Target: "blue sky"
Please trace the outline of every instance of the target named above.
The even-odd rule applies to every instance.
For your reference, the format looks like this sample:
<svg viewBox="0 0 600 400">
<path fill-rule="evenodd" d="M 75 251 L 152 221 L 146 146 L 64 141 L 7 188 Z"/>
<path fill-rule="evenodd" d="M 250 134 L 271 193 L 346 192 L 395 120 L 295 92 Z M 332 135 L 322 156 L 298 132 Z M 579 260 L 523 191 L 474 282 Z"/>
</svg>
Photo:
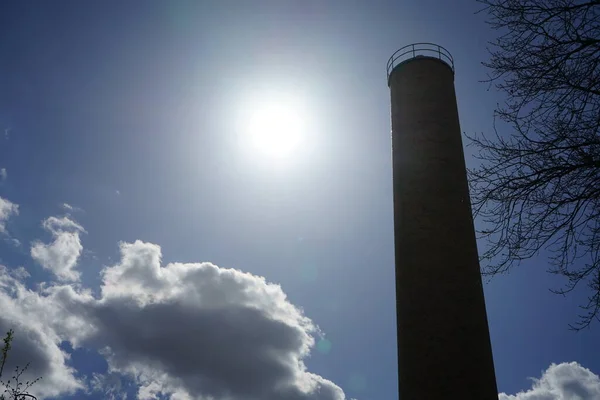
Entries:
<svg viewBox="0 0 600 400">
<path fill-rule="evenodd" d="M 4 2 L 0 14 L 0 129 L 0 167 L 7 171 L 0 185 L 0 197 L 19 207 L 6 219 L 0 250 L 4 299 L 2 305 L 18 311 L 0 313 L 0 327 L 22 326 L 18 350 L 33 346 L 29 354 L 60 399 L 84 398 L 82 388 L 87 385 L 88 398 L 109 398 L 105 392 L 137 394 L 131 374 L 141 374 L 146 394 L 159 382 L 165 393 L 201 390 L 174 380 L 174 371 L 184 371 L 186 352 L 174 361 L 151 345 L 146 356 L 135 346 L 164 324 L 131 321 L 147 313 L 129 314 L 118 302 L 154 296 L 156 301 L 193 298 L 192 292 L 180 294 L 170 279 L 199 282 L 214 282 L 213 290 L 201 285 L 222 308 L 232 306 L 217 294 L 238 288 L 233 281 L 258 290 L 251 304 L 277 304 L 263 308 L 258 322 L 288 309 L 283 329 L 299 342 L 281 344 L 282 355 L 298 358 L 327 390 L 322 398 L 335 398 L 337 387 L 358 400 L 397 398 L 393 258 L 389 94 L 385 79 L 385 61 L 399 47 L 414 42 L 434 42 L 445 46 L 454 56 L 461 129 L 470 133 L 491 131 L 494 105 L 502 98 L 478 80 L 485 79 L 486 41 L 494 37 L 474 1 L 223 1 Z M 547 290 L 562 284 L 559 278 L 547 275 L 543 255 L 486 284 L 485 291 L 499 392 L 514 394 L 531 389 L 530 377 L 544 377 L 536 390 L 555 384 L 564 376 L 584 377 L 586 369 L 600 373 L 600 360 L 595 353 L 599 327 L 577 333 L 567 330 L 585 291 L 563 299 Z M 243 146 L 244 110 L 258 102 L 279 102 L 288 97 L 303 103 L 304 147 L 283 160 L 275 160 Z M 182 318 L 181 328 L 212 321 L 207 309 L 185 312 L 173 309 L 159 315 Z M 193 264 L 148 278 L 160 250 L 163 264 L 209 262 L 221 268 L 216 276 L 208 264 Z M 222 377 L 206 384 L 208 393 L 255 389 Z M 189 349 L 211 350 L 199 332 L 180 339 Z M 229 365 L 244 365 L 240 351 L 214 352 Z M 253 334 L 268 342 L 277 328 L 264 323 Z M 150 361 L 169 366 L 167 377 L 155 375 Z M 310 344 L 310 331 L 316 342 L 309 358 L 301 347 Z M 253 276 L 281 285 L 282 294 Z M 230 267 L 253 275 L 226 275 Z M 590 378 L 600 393 L 600 379 Z M 311 330 L 317 324 L 324 337 Z M 313 322 L 305 322 L 298 309 Z"/>
</svg>

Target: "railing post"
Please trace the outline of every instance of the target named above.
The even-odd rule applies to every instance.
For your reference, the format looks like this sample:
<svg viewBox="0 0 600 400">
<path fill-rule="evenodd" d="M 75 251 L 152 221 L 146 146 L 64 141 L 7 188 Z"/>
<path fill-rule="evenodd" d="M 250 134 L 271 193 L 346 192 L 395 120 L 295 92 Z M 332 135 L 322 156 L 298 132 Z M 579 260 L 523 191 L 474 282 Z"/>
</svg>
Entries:
<svg viewBox="0 0 600 400">
<path fill-rule="evenodd" d="M 412 44 L 413 55 L 413 59 L 415 56 L 415 46 L 416 45 Z"/>
</svg>

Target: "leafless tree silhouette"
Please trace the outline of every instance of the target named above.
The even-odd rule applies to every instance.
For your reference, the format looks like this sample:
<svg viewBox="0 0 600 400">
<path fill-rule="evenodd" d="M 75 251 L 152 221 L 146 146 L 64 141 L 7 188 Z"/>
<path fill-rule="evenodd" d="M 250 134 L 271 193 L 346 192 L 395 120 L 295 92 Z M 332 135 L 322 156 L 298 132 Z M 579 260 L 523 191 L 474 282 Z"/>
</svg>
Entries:
<svg viewBox="0 0 600 400">
<path fill-rule="evenodd" d="M 474 215 L 481 218 L 486 230 L 479 232 L 489 245 L 482 255 L 482 271 L 484 275 L 494 275 L 505 272 L 523 260 L 536 256 L 544 249 L 549 255 L 549 272 L 566 277 L 565 285 L 553 291 L 562 295 L 571 292 L 578 286 L 587 285 L 588 299 L 581 306 L 582 311 L 570 328 L 579 331 L 600 318 L 600 1 L 556 0 L 477 0 L 485 6 L 480 12 L 487 14 L 487 22 L 500 34 L 489 46 L 490 59 L 482 64 L 490 70 L 488 82 L 506 95 L 506 101 L 497 107 L 494 122 L 502 121 L 510 126 L 510 134 L 499 134 L 494 123 L 495 135 L 467 135 L 471 145 L 478 149 L 479 166 L 469 171 Z"/>
<path fill-rule="evenodd" d="M 4 344 L 0 354 L 1 358 L 0 363 L 0 383 L 4 388 L 3 392 L 0 396 L 0 400 L 30 400 L 32 399 L 37 400 L 36 397 L 28 392 L 29 388 L 43 378 L 37 378 L 32 381 L 23 382 L 21 378 L 23 374 L 28 368 L 29 364 L 22 368 L 16 367 L 14 371 L 14 375 L 9 379 L 6 382 L 1 379 L 3 374 L 5 365 L 14 335 L 14 331 L 10 329 L 3 340 Z M 8 398 L 4 395 L 7 394 Z"/>
</svg>

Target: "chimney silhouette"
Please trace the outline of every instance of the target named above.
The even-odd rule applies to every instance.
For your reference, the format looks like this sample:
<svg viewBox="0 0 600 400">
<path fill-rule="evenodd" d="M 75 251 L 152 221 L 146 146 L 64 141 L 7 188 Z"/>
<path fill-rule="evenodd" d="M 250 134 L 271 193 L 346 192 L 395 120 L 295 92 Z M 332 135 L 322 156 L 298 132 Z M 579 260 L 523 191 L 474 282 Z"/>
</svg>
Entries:
<svg viewBox="0 0 600 400">
<path fill-rule="evenodd" d="M 415 43 L 402 48 L 393 54 L 387 65 L 387 77 L 391 98 L 393 180 L 399 395 L 400 400 L 498 400 L 498 395 L 471 208 L 454 84 L 454 64 L 451 54 L 440 46 L 429 43 Z"/>
</svg>

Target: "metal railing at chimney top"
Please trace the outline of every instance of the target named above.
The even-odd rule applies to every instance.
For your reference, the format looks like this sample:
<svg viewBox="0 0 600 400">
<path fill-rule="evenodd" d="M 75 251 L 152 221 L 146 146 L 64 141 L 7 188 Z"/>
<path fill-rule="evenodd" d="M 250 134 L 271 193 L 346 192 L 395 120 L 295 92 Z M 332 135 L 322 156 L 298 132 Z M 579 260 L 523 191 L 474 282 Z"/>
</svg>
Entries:
<svg viewBox="0 0 600 400">
<path fill-rule="evenodd" d="M 388 85 L 390 74 L 397 65 L 405 61 L 421 56 L 425 56 L 437 58 L 444 62 L 451 67 L 451 68 L 454 73 L 454 61 L 452 56 L 449 51 L 442 47 L 433 43 L 427 43 L 424 42 L 420 43 L 416 43 L 404 46 L 393 53 L 387 63 L 387 73 Z"/>
</svg>

